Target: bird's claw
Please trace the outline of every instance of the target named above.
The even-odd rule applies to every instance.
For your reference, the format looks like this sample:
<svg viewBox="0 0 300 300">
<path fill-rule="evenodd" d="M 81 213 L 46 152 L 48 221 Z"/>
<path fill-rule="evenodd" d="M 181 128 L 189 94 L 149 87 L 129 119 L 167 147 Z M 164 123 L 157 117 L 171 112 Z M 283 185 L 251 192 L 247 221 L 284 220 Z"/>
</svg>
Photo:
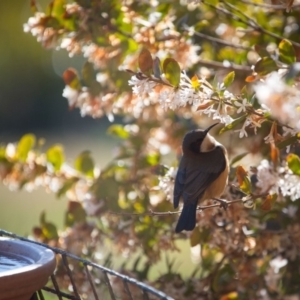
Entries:
<svg viewBox="0 0 300 300">
<path fill-rule="evenodd" d="M 223 207 L 225 211 L 228 207 L 228 201 L 224 199 L 217 198 L 213 198 L 213 200 L 215 200 L 219 202 L 220 202 L 220 206 L 222 209 Z"/>
</svg>

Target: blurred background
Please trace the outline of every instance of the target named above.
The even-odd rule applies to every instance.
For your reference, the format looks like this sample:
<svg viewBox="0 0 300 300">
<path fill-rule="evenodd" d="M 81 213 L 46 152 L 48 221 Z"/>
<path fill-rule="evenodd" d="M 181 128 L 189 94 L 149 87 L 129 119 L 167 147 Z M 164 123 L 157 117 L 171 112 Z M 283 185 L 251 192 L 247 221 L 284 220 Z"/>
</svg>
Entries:
<svg viewBox="0 0 300 300">
<path fill-rule="evenodd" d="M 112 159 L 112 148 L 118 141 L 107 135 L 106 130 L 110 124 L 106 118 L 96 120 L 89 117 L 82 118 L 78 110 L 69 110 L 67 100 L 62 95 L 64 84 L 61 76 L 64 70 L 71 66 L 80 70 L 84 62 L 83 58 L 77 57 L 70 59 L 65 51 L 44 50 L 31 34 L 24 33 L 23 26 L 31 15 L 30 0 L 16 0 L 12 1 L 0 1 L 0 35 L 1 39 L 0 48 L 0 143 L 17 142 L 25 133 L 33 133 L 38 138 L 46 138 L 45 150 L 54 143 L 62 143 L 65 147 L 65 151 L 68 162 L 72 165 L 75 158 L 79 153 L 87 149 L 91 151 L 96 163 L 102 167 Z M 38 225 L 40 212 L 44 209 L 47 213 L 47 218 L 55 223 L 58 227 L 62 227 L 64 210 L 67 201 L 63 198 L 59 200 L 52 194 L 48 194 L 42 189 L 30 193 L 23 191 L 12 192 L 0 183 L 0 228 L 22 235 L 30 234 L 33 226 Z M 50 2 L 45 0 L 39 0 L 38 4 L 44 7 Z"/>
<path fill-rule="evenodd" d="M 89 117 L 81 118 L 79 110 L 69 110 L 67 100 L 61 96 L 65 85 L 61 76 L 67 68 L 73 67 L 80 71 L 85 60 L 80 57 L 69 58 L 65 51 L 44 50 L 31 34 L 24 33 L 23 26 L 31 15 L 30 0 L 16 0 L 12 1 L 0 1 L 0 35 L 1 39 L 0 48 L 0 144 L 16 142 L 26 133 L 33 133 L 37 138 L 46 138 L 45 150 L 56 142 L 64 145 L 67 161 L 71 166 L 78 154 L 85 150 L 90 150 L 97 165 L 103 167 L 113 159 L 113 148 L 119 142 L 105 133 L 111 124 L 106 118 L 98 119 L 93 119 Z M 23 236 L 32 234 L 32 227 L 39 225 L 40 212 L 45 211 L 47 220 L 55 224 L 59 230 L 63 228 L 65 210 L 67 206 L 67 198 L 57 199 L 55 195 L 46 193 L 44 189 L 39 189 L 32 192 L 22 191 L 11 191 L 0 182 L 0 228 Z M 184 260 L 185 269 L 180 271 L 189 275 L 194 268 L 190 255 L 190 247 L 189 240 L 184 240 L 177 245 L 184 251 L 180 253 L 164 253 L 170 259 L 176 259 L 177 265 L 181 268 Z M 163 258 L 152 270 L 150 275 L 152 279 L 166 269 L 166 258 Z M 116 261 L 116 268 L 127 259 L 118 257 Z M 47 0 L 39 0 L 38 2 L 43 8 L 51 1 Z M 132 264 L 135 258 L 131 257 Z M 107 248 L 108 252 L 114 250 Z M 177 259 L 179 254 L 182 259 Z"/>
</svg>

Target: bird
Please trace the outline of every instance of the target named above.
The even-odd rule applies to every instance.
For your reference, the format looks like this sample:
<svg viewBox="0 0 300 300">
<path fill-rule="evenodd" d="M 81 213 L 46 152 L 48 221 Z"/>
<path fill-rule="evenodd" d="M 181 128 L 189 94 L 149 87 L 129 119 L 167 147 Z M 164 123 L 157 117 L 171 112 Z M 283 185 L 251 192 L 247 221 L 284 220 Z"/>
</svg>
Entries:
<svg viewBox="0 0 300 300">
<path fill-rule="evenodd" d="M 182 144 L 182 154 L 177 173 L 175 178 L 173 203 L 175 210 L 179 205 L 180 199 L 183 199 L 183 208 L 174 232 L 178 233 L 184 230 L 191 231 L 195 228 L 196 222 L 196 214 L 198 202 L 207 199 L 219 200 L 225 206 L 226 200 L 219 199 L 223 193 L 228 181 L 229 165 L 227 152 L 225 147 L 209 134 L 209 130 L 220 123 L 215 123 L 204 130 L 198 129 L 190 131 L 184 136 Z"/>
</svg>

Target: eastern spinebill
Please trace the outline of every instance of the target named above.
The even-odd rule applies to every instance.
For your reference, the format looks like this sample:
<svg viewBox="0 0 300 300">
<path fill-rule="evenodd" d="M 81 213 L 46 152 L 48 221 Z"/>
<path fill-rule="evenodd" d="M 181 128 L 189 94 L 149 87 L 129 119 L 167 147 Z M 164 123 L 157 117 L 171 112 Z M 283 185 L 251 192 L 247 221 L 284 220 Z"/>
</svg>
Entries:
<svg viewBox="0 0 300 300">
<path fill-rule="evenodd" d="M 210 129 L 220 123 L 216 123 L 204 130 L 199 129 L 188 132 L 183 139 L 182 148 L 183 155 L 181 159 L 175 180 L 173 204 L 175 209 L 179 206 L 179 199 L 183 198 L 183 208 L 175 230 L 178 233 L 184 230 L 192 231 L 195 227 L 196 221 L 196 213 L 198 202 L 207 199 L 218 199 L 222 194 L 227 183 L 229 168 L 227 152 L 224 146 L 218 142 L 208 133 Z"/>
</svg>

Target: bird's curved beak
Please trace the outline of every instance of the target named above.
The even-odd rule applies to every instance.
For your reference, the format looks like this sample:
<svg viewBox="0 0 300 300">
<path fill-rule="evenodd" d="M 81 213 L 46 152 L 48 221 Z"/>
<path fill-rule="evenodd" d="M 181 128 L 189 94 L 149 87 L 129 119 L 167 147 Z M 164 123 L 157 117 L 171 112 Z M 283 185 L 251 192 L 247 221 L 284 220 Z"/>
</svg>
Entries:
<svg viewBox="0 0 300 300">
<path fill-rule="evenodd" d="M 206 133 L 208 133 L 210 129 L 211 129 L 215 126 L 221 123 L 216 123 L 210 126 L 206 129 L 203 131 Z"/>
</svg>

